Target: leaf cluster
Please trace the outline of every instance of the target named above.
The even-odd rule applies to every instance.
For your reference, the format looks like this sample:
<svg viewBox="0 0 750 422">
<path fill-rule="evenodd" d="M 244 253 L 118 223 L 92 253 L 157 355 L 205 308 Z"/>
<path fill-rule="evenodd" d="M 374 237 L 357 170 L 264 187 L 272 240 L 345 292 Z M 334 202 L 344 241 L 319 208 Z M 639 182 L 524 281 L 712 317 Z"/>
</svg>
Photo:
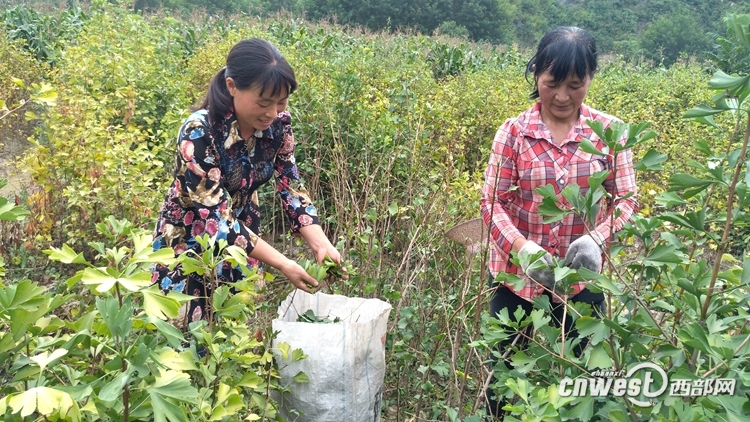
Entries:
<svg viewBox="0 0 750 422">
<path fill-rule="evenodd" d="M 0 419 L 10 421 L 29 417 L 73 421 L 94 420 L 119 420 L 206 421 L 231 419 L 272 420 L 276 418 L 277 405 L 270 397 L 270 390 L 282 388 L 277 385 L 278 375 L 270 348 L 263 342 L 264 332 L 250 333 L 246 320 L 254 307 L 252 282 L 217 287 L 213 294 L 211 319 L 192 322 L 183 332 L 166 321 L 177 317 L 181 308 L 195 297 L 173 291 L 166 295 L 151 284 L 152 264 L 171 265 L 187 260 L 186 256 L 175 257 L 171 249 L 151 250 L 151 237 L 127 222 L 110 217 L 98 227 L 109 242 L 89 244 L 97 252 L 95 264 L 67 245 L 46 251 L 52 260 L 85 267 L 67 282 L 69 292 L 55 294 L 34 282 L 26 280 L 0 289 L 0 356 L 2 360 L 3 386 L 0 390 Z M 205 253 L 218 259 L 204 260 L 204 274 L 209 275 L 226 260 L 236 263 L 244 257 L 207 240 Z M 65 308 L 70 313 L 64 318 L 58 317 Z M 273 340 L 273 333 L 265 332 L 267 341 Z M 88 290 L 75 291 L 82 283 Z M 305 357 L 296 349 L 297 360 Z M 252 281 L 256 274 L 249 274 L 247 281 Z M 218 283 L 209 277 L 207 283 Z"/>
<path fill-rule="evenodd" d="M 297 319 L 297 322 L 318 323 L 322 324 L 337 323 L 341 321 L 341 320 L 338 316 L 333 319 L 327 316 L 325 317 L 318 317 L 312 309 L 310 309 L 300 314 Z"/>
</svg>

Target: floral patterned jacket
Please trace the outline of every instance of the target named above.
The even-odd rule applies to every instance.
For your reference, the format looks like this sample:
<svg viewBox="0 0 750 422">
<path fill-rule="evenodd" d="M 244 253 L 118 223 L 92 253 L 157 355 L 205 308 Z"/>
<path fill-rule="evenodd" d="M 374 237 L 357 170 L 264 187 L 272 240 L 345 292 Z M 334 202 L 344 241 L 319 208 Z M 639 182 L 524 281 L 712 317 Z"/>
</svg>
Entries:
<svg viewBox="0 0 750 422">
<path fill-rule="evenodd" d="M 200 249 L 195 237 L 205 233 L 217 239 L 224 239 L 231 245 L 240 246 L 250 254 L 261 234 L 261 217 L 256 190 L 275 175 L 277 191 L 290 222 L 292 232 L 298 232 L 301 227 L 319 223 L 316 211 L 307 192 L 301 185 L 294 155 L 294 138 L 291 126 L 291 115 L 283 111 L 266 131 L 258 131 L 246 141 L 241 137 L 236 116 L 230 115 L 222 121 L 210 125 L 207 110 L 203 109 L 195 112 L 187 118 L 181 127 L 178 135 L 174 178 L 161 208 L 155 232 L 154 250 L 171 246 L 177 255 L 188 249 Z M 187 286 L 179 267 L 171 271 L 163 266 L 155 266 L 153 281 L 158 282 L 163 290 L 174 290 L 197 296 L 209 296 L 203 291 L 194 291 L 200 286 Z M 240 269 L 225 268 L 219 275 L 224 281 L 237 281 L 242 278 Z M 251 265 L 259 265 L 258 261 L 252 260 Z"/>
</svg>

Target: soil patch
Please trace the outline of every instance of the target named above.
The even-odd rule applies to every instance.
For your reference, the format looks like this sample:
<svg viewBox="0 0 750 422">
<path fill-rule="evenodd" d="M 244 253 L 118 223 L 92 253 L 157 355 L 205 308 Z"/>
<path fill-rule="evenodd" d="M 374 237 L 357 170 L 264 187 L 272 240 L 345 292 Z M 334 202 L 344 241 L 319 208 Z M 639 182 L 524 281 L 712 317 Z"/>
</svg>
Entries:
<svg viewBox="0 0 750 422">
<path fill-rule="evenodd" d="M 16 116 L 10 116 L 0 122 L 0 179 L 8 179 L 7 185 L 0 189 L 0 195 L 11 198 L 15 195 L 19 195 L 28 190 L 31 181 L 28 173 L 22 170 L 18 165 L 20 158 L 32 145 L 27 139 L 33 131 L 33 126 L 28 122 L 22 121 Z"/>
</svg>

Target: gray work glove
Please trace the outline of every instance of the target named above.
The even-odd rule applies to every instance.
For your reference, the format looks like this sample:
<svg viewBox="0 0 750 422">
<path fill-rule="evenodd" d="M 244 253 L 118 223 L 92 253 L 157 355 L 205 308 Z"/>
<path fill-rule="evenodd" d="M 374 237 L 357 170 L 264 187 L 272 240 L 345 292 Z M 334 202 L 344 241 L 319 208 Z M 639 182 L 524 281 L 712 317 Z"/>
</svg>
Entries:
<svg viewBox="0 0 750 422">
<path fill-rule="evenodd" d="M 602 253 L 603 237 L 596 232 L 592 235 L 584 235 L 571 243 L 565 257 L 565 265 L 570 268 L 577 270 L 583 267 L 600 274 L 602 267 Z"/>
<path fill-rule="evenodd" d="M 522 267 L 522 269 L 527 276 L 546 287 L 553 290 L 555 283 L 554 273 L 551 267 L 552 265 L 552 255 L 547 251 L 540 259 L 547 265 L 540 268 L 540 264 L 538 261 L 533 265 L 529 263 Z M 527 241 L 519 251 L 519 255 L 528 254 L 533 255 L 540 251 L 544 251 L 544 249 L 533 241 Z"/>
</svg>

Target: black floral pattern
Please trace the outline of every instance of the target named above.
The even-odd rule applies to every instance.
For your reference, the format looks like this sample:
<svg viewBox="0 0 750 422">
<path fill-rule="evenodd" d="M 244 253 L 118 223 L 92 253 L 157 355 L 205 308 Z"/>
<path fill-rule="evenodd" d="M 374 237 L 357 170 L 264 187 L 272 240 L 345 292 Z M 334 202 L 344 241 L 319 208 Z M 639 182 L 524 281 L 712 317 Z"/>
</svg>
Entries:
<svg viewBox="0 0 750 422">
<path fill-rule="evenodd" d="M 250 254 L 261 234 L 261 218 L 257 195 L 258 188 L 274 176 L 282 204 L 289 218 L 292 232 L 298 232 L 301 227 L 319 223 L 316 210 L 307 192 L 301 184 L 294 156 L 294 138 L 291 126 L 291 115 L 283 111 L 267 130 L 257 132 L 246 140 L 241 135 L 236 118 L 233 113 L 221 121 L 209 125 L 207 109 L 195 112 L 185 120 L 179 131 L 175 156 L 175 174 L 160 211 L 153 244 L 154 250 L 170 246 L 178 255 L 189 249 L 201 252 L 196 237 L 205 233 L 218 240 L 226 240 L 229 245 L 237 245 Z M 171 290 L 196 296 L 187 310 L 188 323 L 205 318 L 210 301 L 205 300 L 211 296 L 211 286 L 196 274 L 184 275 L 179 265 L 172 270 L 162 264 L 154 267 L 152 280 L 166 293 Z M 233 282 L 244 279 L 241 269 L 225 264 L 218 272 L 219 281 Z M 260 262 L 250 258 L 248 264 L 252 267 L 260 267 Z"/>
</svg>

